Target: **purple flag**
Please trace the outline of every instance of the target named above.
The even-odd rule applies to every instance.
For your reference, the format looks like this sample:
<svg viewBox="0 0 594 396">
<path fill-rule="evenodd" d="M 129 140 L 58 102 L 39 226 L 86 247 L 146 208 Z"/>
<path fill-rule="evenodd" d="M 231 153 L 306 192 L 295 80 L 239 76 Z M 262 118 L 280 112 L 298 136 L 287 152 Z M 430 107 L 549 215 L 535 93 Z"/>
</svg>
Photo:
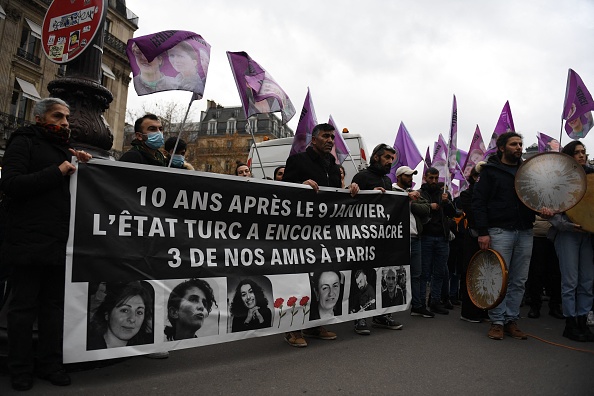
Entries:
<svg viewBox="0 0 594 396">
<path fill-rule="evenodd" d="M 296 130 L 294 136 L 292 146 L 290 151 L 290 155 L 305 151 L 307 147 L 311 142 L 312 132 L 314 128 L 317 124 L 317 120 L 309 88 L 308 89 L 307 93 Z"/>
<path fill-rule="evenodd" d="M 551 152 L 560 152 L 563 147 L 560 145 L 559 141 L 543 133 L 539 132 L 537 135 L 538 145 L 538 153 Z"/>
<path fill-rule="evenodd" d="M 450 174 L 454 174 L 456 171 L 456 165 L 458 161 L 457 144 L 457 104 L 455 95 L 453 96 L 452 113 L 449 140 L 448 154 L 449 160 L 449 170 Z"/>
<path fill-rule="evenodd" d="M 485 154 L 485 156 L 491 155 L 497 151 L 496 143 L 497 139 L 501 134 L 512 131 L 515 131 L 515 128 L 511 111 L 508 100 L 506 101 L 499 118 L 491 138 L 489 145 Z"/>
<path fill-rule="evenodd" d="M 173 90 L 184 90 L 194 92 L 193 98 L 201 99 L 203 97 L 210 57 L 210 45 L 198 34 L 187 31 L 169 30 L 128 40 L 126 51 L 133 74 L 133 81 L 136 92 L 140 96 L 162 91 Z"/>
<path fill-rule="evenodd" d="M 565 100 L 564 104 L 563 119 L 568 120 L 565 124 L 565 129 L 570 138 L 577 139 L 584 138 L 592 127 L 594 123 L 591 111 L 594 110 L 594 100 L 578 74 L 569 68 L 567 83 Z"/>
<path fill-rule="evenodd" d="M 423 176 L 425 174 L 429 166 L 430 168 L 432 163 L 430 153 L 430 148 L 428 145 L 424 162 Z"/>
<path fill-rule="evenodd" d="M 336 125 L 334 121 L 332 116 L 330 114 L 328 123 L 334 127 L 335 131 L 335 136 L 334 145 L 331 153 L 335 156 L 337 164 L 342 164 L 346 158 L 350 155 L 350 152 L 342 135 L 342 134 Z"/>
<path fill-rule="evenodd" d="M 465 180 L 462 170 L 462 165 L 465 163 L 468 156 L 468 153 L 462 150 L 457 149 L 457 153 L 456 158 L 454 177 L 452 178 L 459 180 Z"/>
<path fill-rule="evenodd" d="M 233 52 L 227 51 L 228 57 L 239 93 L 246 117 L 247 118 L 255 114 L 276 112 L 280 110 L 282 117 L 282 125 L 286 124 L 294 115 L 296 111 L 288 96 L 286 94 L 269 73 L 265 70 L 245 52 Z"/>
<path fill-rule="evenodd" d="M 432 164 L 432 167 L 436 168 L 439 172 L 439 182 L 446 182 L 446 174 L 448 173 L 447 158 L 447 144 L 441 133 L 439 137 L 437 142 L 435 142 L 434 149 Z"/>
<path fill-rule="evenodd" d="M 466 160 L 462 168 L 464 177 L 468 178 L 472 169 L 478 162 L 482 161 L 485 156 L 485 147 L 483 139 L 478 125 L 477 124 L 471 143 Z"/>
<path fill-rule="evenodd" d="M 403 123 L 401 122 L 395 141 L 394 146 L 396 153 L 394 162 L 393 162 L 389 176 L 392 182 L 396 182 L 396 170 L 401 166 L 407 165 L 414 170 L 423 159 L 415 143 Z"/>
</svg>

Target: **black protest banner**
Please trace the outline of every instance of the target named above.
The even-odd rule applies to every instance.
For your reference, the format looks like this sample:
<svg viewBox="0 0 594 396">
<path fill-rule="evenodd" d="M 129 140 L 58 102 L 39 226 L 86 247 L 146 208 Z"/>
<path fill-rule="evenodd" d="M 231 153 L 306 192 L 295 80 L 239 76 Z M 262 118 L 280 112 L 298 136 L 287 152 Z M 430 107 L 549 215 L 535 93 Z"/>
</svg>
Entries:
<svg viewBox="0 0 594 396">
<path fill-rule="evenodd" d="M 67 255 L 64 362 L 72 362 L 110 358 L 192 347 L 272 334 L 403 310 L 410 304 L 410 225 L 408 197 L 406 193 L 363 191 L 353 198 L 346 190 L 323 188 L 316 194 L 309 186 L 107 161 L 96 160 L 80 165 L 71 180 L 71 230 Z M 180 302 L 193 309 L 195 327 L 182 333 Z M 200 298 L 175 294 L 184 285 Z"/>
</svg>

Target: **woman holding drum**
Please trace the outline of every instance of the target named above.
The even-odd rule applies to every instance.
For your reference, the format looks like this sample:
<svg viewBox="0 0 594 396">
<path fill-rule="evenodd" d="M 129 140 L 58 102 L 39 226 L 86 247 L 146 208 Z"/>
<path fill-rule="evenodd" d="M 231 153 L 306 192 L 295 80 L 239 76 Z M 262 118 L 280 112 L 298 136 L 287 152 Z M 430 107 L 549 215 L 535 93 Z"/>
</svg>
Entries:
<svg viewBox="0 0 594 396">
<path fill-rule="evenodd" d="M 576 223 L 570 220 L 566 213 L 559 213 L 550 219 L 552 226 L 549 232 L 549 238 L 553 239 L 559 262 L 561 274 L 562 309 L 566 320 L 563 336 L 575 341 L 594 341 L 594 335 L 586 324 L 588 313 L 592 307 L 593 297 L 594 266 L 593 261 L 592 234 L 582 229 L 582 225 Z M 571 156 L 583 167 L 587 174 L 594 173 L 594 169 L 587 165 L 586 148 L 580 141 L 575 140 L 565 146 L 562 152 Z"/>
</svg>

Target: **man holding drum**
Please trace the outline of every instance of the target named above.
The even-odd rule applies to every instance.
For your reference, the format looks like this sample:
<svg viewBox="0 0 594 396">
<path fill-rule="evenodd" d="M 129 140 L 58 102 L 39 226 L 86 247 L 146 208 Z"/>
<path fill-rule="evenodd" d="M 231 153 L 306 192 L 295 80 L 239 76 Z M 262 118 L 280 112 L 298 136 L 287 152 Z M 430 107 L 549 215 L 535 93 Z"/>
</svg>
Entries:
<svg viewBox="0 0 594 396">
<path fill-rule="evenodd" d="M 500 253 L 506 263 L 508 271 L 507 291 L 501 303 L 489 311 L 491 327 L 488 333 L 489 338 L 497 340 L 503 339 L 504 333 L 514 338 L 523 340 L 527 339 L 527 335 L 519 329 L 516 323 L 520 316 L 520 307 L 528 274 L 533 242 L 533 225 L 535 218 L 535 212 L 528 208 L 517 196 L 514 185 L 515 176 L 521 162 L 523 144 L 521 135 L 514 132 L 506 132 L 497 139 L 497 154 L 490 156 L 482 171 L 480 179 L 475 186 L 472 201 L 472 209 L 475 216 L 475 224 L 479 235 L 478 239 L 479 247 L 483 250 L 491 248 Z M 543 215 L 550 218 L 550 210 L 544 208 Z"/>
</svg>

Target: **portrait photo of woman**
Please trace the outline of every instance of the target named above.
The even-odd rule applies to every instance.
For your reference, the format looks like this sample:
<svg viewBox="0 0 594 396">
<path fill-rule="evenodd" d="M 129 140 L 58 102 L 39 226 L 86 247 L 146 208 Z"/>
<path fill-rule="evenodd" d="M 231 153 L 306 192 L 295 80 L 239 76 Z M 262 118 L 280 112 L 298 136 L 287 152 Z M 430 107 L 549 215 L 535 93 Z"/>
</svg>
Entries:
<svg viewBox="0 0 594 396">
<path fill-rule="evenodd" d="M 258 277 L 256 278 L 247 278 L 240 280 L 234 290 L 229 310 L 232 318 L 231 328 L 231 332 L 240 332 L 249 330 L 253 330 L 271 327 L 272 321 L 272 312 L 269 306 L 269 301 L 265 294 L 264 288 L 260 285 L 265 285 L 269 294 L 271 287 L 270 281 L 264 277 Z"/>
<path fill-rule="evenodd" d="M 171 65 L 177 73 L 175 79 L 176 89 L 189 90 L 197 92 L 204 92 L 204 82 L 199 73 L 198 69 L 203 67 L 200 59 L 199 58 L 199 54 L 189 43 L 182 41 L 174 47 L 167 51 L 168 59 Z"/>
<path fill-rule="evenodd" d="M 153 312 L 154 290 L 148 282 L 140 281 L 135 281 L 128 283 L 100 283 L 100 293 L 103 300 L 94 311 L 88 325 L 87 344 L 87 350 L 93 350 L 154 343 L 153 322 Z M 96 299 L 98 290 L 91 295 L 92 299 Z M 96 303 L 90 299 L 89 307 Z"/>
<path fill-rule="evenodd" d="M 342 314 L 342 300 L 344 292 L 344 277 L 339 271 L 324 271 L 314 272 L 310 277 L 312 294 L 311 292 L 312 299 L 309 320 L 314 320 L 338 316 Z"/>
<path fill-rule="evenodd" d="M 190 339 L 198 337 L 197 331 L 201 330 L 214 307 L 218 307 L 213 288 L 210 283 L 203 279 L 193 278 L 183 281 L 174 287 L 169 296 L 167 304 L 167 319 L 170 325 L 165 326 L 164 332 L 167 341 Z M 215 317 L 217 323 L 219 319 Z"/>
</svg>

